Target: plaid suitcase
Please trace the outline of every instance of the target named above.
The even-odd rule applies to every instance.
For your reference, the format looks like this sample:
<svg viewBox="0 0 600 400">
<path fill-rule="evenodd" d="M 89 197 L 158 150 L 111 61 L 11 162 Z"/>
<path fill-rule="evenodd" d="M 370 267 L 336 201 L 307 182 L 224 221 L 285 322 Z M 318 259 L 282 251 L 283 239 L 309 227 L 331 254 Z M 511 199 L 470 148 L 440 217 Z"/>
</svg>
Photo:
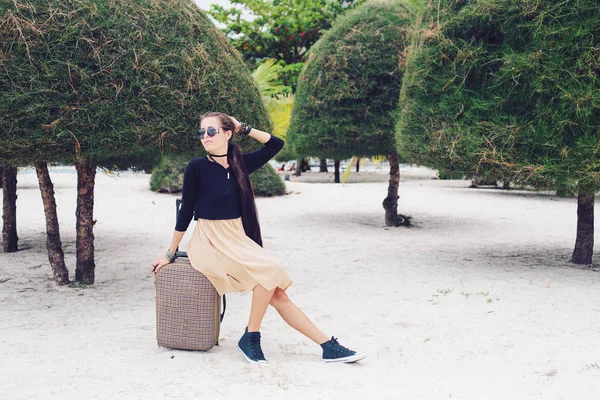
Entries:
<svg viewBox="0 0 600 400">
<path fill-rule="evenodd" d="M 157 340 L 159 346 L 176 349 L 193 350 L 207 350 L 218 344 L 221 323 L 225 314 L 226 302 L 225 294 L 223 297 L 223 310 L 221 314 L 220 299 L 218 293 L 207 277 L 192 267 L 186 253 L 177 251 L 176 258 L 173 263 L 163 266 L 158 272 L 155 279 L 157 320 Z M 176 198 L 176 217 L 178 216 L 181 200 Z"/>
<path fill-rule="evenodd" d="M 163 267 L 157 273 L 155 283 L 156 290 L 157 324 L 157 340 L 159 346 L 176 349 L 193 350 L 207 350 L 218 344 L 220 329 L 220 324 L 224 315 L 224 309 L 221 315 L 220 297 L 208 278 L 192 267 L 187 257 L 182 257 L 179 251 L 178 256 L 174 262 Z"/>
</svg>

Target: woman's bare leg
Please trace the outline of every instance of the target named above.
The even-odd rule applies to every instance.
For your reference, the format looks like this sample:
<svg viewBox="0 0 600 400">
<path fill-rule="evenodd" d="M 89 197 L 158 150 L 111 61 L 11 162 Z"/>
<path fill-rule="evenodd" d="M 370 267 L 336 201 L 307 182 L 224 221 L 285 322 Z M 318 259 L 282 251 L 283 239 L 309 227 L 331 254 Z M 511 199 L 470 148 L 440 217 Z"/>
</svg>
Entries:
<svg viewBox="0 0 600 400">
<path fill-rule="evenodd" d="M 271 297 L 270 303 L 277 311 L 287 324 L 306 336 L 317 344 L 322 344 L 330 339 L 313 324 L 310 320 L 289 298 L 285 291 L 277 287 Z"/>
<path fill-rule="evenodd" d="M 248 328 L 248 332 L 256 332 L 260 331 L 260 326 L 265 313 L 268 306 L 273 296 L 275 289 L 269 291 L 260 285 L 256 285 L 253 290 L 251 310 L 249 319 Z"/>
</svg>

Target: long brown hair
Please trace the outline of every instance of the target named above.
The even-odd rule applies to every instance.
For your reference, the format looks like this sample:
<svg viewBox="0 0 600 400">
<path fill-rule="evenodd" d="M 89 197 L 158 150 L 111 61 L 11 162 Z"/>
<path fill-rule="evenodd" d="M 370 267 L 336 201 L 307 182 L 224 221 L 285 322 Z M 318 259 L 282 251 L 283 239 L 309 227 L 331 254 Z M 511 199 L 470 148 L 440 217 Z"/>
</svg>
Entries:
<svg viewBox="0 0 600 400">
<path fill-rule="evenodd" d="M 249 237 L 262 247 L 262 238 L 257 213 L 252 185 L 244 163 L 242 154 L 238 145 L 233 142 L 233 134 L 228 143 L 227 159 L 238 186 L 240 198 L 240 204 L 243 227 L 247 236 Z M 235 127 L 232 119 L 226 114 L 218 112 L 209 112 L 201 115 L 201 121 L 208 117 L 216 117 L 220 120 L 222 129 L 234 131 Z"/>
</svg>

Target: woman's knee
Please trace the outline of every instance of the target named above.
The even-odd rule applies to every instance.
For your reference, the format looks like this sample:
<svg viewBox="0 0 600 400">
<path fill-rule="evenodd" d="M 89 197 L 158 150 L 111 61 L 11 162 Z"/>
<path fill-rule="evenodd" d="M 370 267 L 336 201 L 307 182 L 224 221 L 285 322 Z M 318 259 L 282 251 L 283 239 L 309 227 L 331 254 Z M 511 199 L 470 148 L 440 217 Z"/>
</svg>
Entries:
<svg viewBox="0 0 600 400">
<path fill-rule="evenodd" d="M 286 302 L 290 301 L 288 296 L 285 292 L 285 291 L 277 287 L 273 295 L 270 303 L 273 307 L 277 308 Z"/>
</svg>

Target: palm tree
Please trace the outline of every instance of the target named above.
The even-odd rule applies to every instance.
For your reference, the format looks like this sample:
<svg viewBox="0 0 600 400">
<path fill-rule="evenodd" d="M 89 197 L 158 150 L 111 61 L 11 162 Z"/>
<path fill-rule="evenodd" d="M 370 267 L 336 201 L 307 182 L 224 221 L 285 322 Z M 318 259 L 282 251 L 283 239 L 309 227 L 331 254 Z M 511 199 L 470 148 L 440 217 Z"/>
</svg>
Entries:
<svg viewBox="0 0 600 400">
<path fill-rule="evenodd" d="M 273 125 L 272 133 L 285 141 L 291 118 L 295 97 L 290 88 L 282 84 L 279 79 L 279 75 L 283 67 L 277 63 L 276 59 L 266 59 L 252 74 L 252 75 L 261 93 L 270 118 Z M 275 159 L 279 161 L 286 161 L 294 158 L 293 152 L 289 145 L 286 145 Z"/>
</svg>

